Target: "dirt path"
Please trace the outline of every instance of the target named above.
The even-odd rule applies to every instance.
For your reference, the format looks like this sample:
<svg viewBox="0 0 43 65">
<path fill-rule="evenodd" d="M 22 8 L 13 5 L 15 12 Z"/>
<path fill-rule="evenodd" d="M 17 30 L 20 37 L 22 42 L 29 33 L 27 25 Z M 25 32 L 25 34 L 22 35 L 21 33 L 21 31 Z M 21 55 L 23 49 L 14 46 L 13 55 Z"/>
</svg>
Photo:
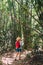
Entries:
<svg viewBox="0 0 43 65">
<path fill-rule="evenodd" d="M 16 52 L 10 52 L 6 53 L 2 56 L 1 61 L 3 64 L 4 65 L 22 65 L 27 63 L 29 62 L 23 62 L 23 61 L 26 57 L 28 53 L 31 53 L 31 51 L 29 51 L 25 50 L 25 51 L 21 53 L 21 60 L 18 59 L 18 57 L 17 57 L 17 61 L 15 61 Z"/>
</svg>

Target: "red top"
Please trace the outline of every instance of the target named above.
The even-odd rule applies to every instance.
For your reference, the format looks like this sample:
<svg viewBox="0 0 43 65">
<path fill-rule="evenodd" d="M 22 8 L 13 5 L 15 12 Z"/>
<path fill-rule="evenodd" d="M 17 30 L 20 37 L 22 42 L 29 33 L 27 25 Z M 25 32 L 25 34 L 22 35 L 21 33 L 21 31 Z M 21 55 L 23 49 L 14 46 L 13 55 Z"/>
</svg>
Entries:
<svg viewBox="0 0 43 65">
<path fill-rule="evenodd" d="M 15 44 L 16 48 L 19 48 L 20 46 L 20 42 L 18 41 L 17 40 Z"/>
</svg>

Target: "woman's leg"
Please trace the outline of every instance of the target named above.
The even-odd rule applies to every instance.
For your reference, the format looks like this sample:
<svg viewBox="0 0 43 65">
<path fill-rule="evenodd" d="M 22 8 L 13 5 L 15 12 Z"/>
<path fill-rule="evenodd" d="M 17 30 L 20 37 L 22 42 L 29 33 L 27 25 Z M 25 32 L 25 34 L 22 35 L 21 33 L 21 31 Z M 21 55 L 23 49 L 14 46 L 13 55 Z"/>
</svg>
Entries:
<svg viewBox="0 0 43 65">
<path fill-rule="evenodd" d="M 21 59 L 21 52 L 19 52 L 19 59 Z"/>
<path fill-rule="evenodd" d="M 21 55 L 22 49 L 20 47 L 19 52 L 19 59 L 21 59 Z"/>
<path fill-rule="evenodd" d="M 16 56 L 15 59 L 16 59 L 19 53 L 20 52 L 16 52 Z"/>
</svg>

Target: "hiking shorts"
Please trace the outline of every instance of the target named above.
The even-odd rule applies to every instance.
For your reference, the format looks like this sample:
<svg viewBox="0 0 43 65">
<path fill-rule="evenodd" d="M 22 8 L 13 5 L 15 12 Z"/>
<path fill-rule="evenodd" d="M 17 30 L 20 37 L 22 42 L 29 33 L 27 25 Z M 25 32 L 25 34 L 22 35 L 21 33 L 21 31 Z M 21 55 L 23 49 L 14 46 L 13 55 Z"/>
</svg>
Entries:
<svg viewBox="0 0 43 65">
<path fill-rule="evenodd" d="M 16 48 L 16 52 L 21 52 L 21 48 Z"/>
</svg>

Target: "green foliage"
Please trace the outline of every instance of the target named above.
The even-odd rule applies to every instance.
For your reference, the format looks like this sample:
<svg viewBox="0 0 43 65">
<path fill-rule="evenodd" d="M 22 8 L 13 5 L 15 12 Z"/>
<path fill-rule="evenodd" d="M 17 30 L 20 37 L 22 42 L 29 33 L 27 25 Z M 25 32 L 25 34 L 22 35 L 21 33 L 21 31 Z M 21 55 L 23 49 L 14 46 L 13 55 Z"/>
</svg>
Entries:
<svg viewBox="0 0 43 65">
<path fill-rule="evenodd" d="M 42 17 L 43 13 L 43 1 L 41 0 L 29 0 L 31 1 L 27 0 L 24 1 L 24 0 L 19 1 L 15 0 L 5 0 L 7 1 L 3 0 L 4 1 L 0 1 L 0 51 L 6 50 L 4 51 L 10 50 L 16 47 L 15 46 L 16 37 L 19 35 L 21 38 L 23 33 L 24 40 L 24 44 L 25 42 L 24 48 L 28 49 L 26 48 L 32 48 L 36 46 L 35 44 L 39 44 L 38 45 L 42 44 L 43 36 L 43 15 Z M 34 15 L 34 16 L 32 19 L 32 15 Z M 30 15 L 29 13 L 30 11 Z M 39 43 L 40 42 L 42 43 Z"/>
</svg>

